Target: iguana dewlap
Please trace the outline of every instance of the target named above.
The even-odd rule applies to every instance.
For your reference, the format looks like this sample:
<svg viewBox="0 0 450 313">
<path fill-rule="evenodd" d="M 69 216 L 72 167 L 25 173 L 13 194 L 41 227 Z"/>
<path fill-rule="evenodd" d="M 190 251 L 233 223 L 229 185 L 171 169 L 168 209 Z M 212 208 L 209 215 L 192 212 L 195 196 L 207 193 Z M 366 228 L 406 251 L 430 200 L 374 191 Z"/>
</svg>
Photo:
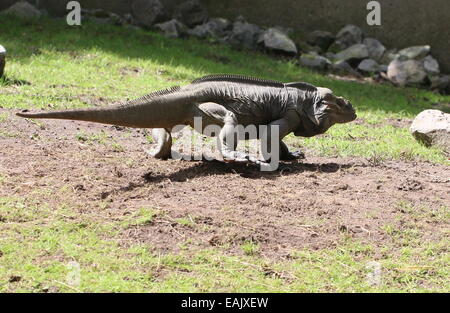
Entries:
<svg viewBox="0 0 450 313">
<path fill-rule="evenodd" d="M 165 90 L 154 92 L 140 98 L 121 104 L 107 107 L 56 111 L 36 113 L 26 112 L 17 113 L 18 116 L 29 118 L 44 118 L 77 120 L 141 128 L 153 128 L 153 135 L 158 144 L 156 150 L 152 155 L 157 158 L 170 158 L 172 141 L 170 132 L 175 125 L 194 125 L 194 118 L 200 117 L 204 128 L 209 125 L 220 125 L 219 140 L 219 149 L 224 158 L 229 161 L 247 161 L 249 156 L 236 151 L 237 140 L 230 144 L 227 139 L 234 136 L 235 126 L 262 125 L 279 126 L 279 156 L 281 160 L 299 157 L 301 154 L 291 153 L 281 139 L 292 132 L 297 136 L 309 137 L 323 133 L 336 123 L 344 123 L 352 121 L 356 118 L 355 110 L 348 100 L 334 96 L 330 89 L 318 87 L 303 82 L 286 83 L 236 75 L 212 75 L 197 79 L 187 86 L 170 88 Z"/>
</svg>

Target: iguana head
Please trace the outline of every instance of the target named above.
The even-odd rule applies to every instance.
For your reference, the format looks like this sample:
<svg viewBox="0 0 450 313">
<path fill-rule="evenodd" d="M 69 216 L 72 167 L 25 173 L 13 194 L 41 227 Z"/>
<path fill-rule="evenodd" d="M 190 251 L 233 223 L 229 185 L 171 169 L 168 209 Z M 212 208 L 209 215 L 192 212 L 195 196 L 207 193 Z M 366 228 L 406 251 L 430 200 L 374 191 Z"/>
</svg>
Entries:
<svg viewBox="0 0 450 313">
<path fill-rule="evenodd" d="M 317 87 L 315 98 L 312 105 L 304 110 L 310 120 L 324 132 L 333 125 L 337 123 L 346 123 L 355 120 L 357 116 L 351 102 L 344 98 L 335 96 L 331 90 L 327 88 Z"/>
</svg>

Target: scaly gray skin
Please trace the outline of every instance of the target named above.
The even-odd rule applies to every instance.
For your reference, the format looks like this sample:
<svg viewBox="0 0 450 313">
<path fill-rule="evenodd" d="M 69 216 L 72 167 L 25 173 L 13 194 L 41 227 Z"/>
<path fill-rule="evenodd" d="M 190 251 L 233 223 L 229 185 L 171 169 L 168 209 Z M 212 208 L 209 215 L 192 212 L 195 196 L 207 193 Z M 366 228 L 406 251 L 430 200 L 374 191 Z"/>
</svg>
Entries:
<svg viewBox="0 0 450 313">
<path fill-rule="evenodd" d="M 219 149 L 226 161 L 247 162 L 252 159 L 248 155 L 236 151 L 237 140 L 232 144 L 227 143 L 226 137 L 234 136 L 235 126 L 262 125 L 279 125 L 280 155 L 281 160 L 300 158 L 304 155 L 299 152 L 291 153 L 281 139 L 292 132 L 297 136 L 309 137 L 324 133 L 335 123 L 346 123 L 354 120 L 356 116 L 354 109 L 348 100 L 334 96 L 331 90 L 300 82 L 286 83 L 236 75 L 211 75 L 196 80 L 184 87 L 176 87 L 152 93 L 140 98 L 123 104 L 107 107 L 35 113 L 21 112 L 16 115 L 27 118 L 46 118 L 88 121 L 129 127 L 146 128 L 153 128 L 153 135 L 158 145 L 152 156 L 163 159 L 170 158 L 172 141 L 170 132 L 175 125 L 187 125 L 194 126 L 194 117 L 202 117 L 203 128 L 209 125 L 218 125 L 222 128 L 219 134 L 220 144 Z"/>
</svg>

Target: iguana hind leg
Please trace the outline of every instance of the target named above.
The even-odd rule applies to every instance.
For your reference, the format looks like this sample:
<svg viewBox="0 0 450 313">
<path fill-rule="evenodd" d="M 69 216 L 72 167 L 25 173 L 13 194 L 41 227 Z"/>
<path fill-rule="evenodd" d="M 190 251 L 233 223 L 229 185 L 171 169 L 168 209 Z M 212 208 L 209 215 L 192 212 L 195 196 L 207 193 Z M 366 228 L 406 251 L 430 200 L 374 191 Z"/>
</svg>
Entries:
<svg viewBox="0 0 450 313">
<path fill-rule="evenodd" d="M 167 130 L 163 128 L 155 128 L 153 129 L 152 130 L 152 136 L 154 140 L 157 144 L 156 148 L 152 150 L 144 150 L 150 155 L 158 159 L 167 159 L 171 157 L 172 136 L 171 135 L 170 131 Z"/>
<path fill-rule="evenodd" d="M 223 106 L 219 104 L 211 102 L 199 104 L 194 112 L 194 116 L 202 118 L 202 126 L 206 128 L 209 125 L 216 125 L 221 127 L 219 132 L 213 136 L 218 136 L 218 148 L 225 162 L 240 162 L 245 163 L 250 162 L 260 164 L 261 162 L 254 157 L 242 152 L 236 151 L 237 145 L 238 145 L 239 135 L 236 130 L 238 123 L 237 119 L 234 113 L 228 110 Z M 196 130 L 209 136 L 212 135 L 207 132 L 205 133 L 203 129 L 201 130 L 196 129 Z"/>
<path fill-rule="evenodd" d="M 294 152 L 289 151 L 288 147 L 287 146 L 284 142 L 280 140 L 279 146 L 280 148 L 280 160 L 287 160 L 304 159 L 305 157 L 304 153 L 300 151 L 292 151 Z"/>
</svg>

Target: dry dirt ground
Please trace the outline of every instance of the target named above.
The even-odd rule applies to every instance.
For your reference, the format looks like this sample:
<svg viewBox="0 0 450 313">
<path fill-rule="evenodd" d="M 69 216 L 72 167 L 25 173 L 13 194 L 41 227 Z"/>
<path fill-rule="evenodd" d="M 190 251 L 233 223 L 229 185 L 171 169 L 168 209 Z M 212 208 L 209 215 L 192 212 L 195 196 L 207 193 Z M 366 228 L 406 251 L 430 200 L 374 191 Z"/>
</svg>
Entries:
<svg viewBox="0 0 450 313">
<path fill-rule="evenodd" d="M 332 158 L 308 156 L 304 160 L 281 164 L 280 169 L 272 173 L 261 172 L 254 166 L 197 161 L 155 160 L 145 154 L 142 147 L 151 146 L 146 139 L 143 130 L 123 129 L 91 123 L 46 120 L 38 123 L 14 117 L 11 110 L 0 110 L 0 114 L 9 114 L 8 118 L 0 123 L 0 173 L 6 177 L 0 189 L 0 196 L 32 198 L 35 203 L 56 207 L 63 205 L 70 207 L 81 215 L 86 214 L 105 221 L 120 220 L 144 207 L 154 209 L 157 214 L 150 224 L 127 227 L 119 235 L 120 242 L 125 245 L 138 242 L 147 244 L 162 252 L 174 252 L 188 239 L 200 247 L 221 245 L 231 253 L 238 253 L 240 244 L 250 240 L 259 244 L 262 256 L 278 258 L 286 256 L 290 250 L 304 248 L 317 249 L 337 246 L 343 235 L 380 247 L 393 240 L 386 228 L 401 230 L 413 223 L 420 228 L 422 241 L 435 241 L 445 234 L 449 221 L 432 218 L 434 213 L 450 206 L 450 170 L 449 166 L 426 163 L 391 161 L 376 164 L 360 158 Z M 89 137 L 93 133 L 98 134 L 103 130 L 106 134 L 101 139 Z M 412 209 L 418 214 L 406 214 Z"/>
</svg>

